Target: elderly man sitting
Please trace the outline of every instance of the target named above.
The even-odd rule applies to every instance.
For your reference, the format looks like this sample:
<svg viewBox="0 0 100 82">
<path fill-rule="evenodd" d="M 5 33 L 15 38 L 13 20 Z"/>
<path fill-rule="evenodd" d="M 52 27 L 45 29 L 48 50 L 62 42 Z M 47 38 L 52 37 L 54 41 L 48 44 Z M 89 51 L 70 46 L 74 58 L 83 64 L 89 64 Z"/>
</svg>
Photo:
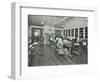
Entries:
<svg viewBox="0 0 100 82">
<path fill-rule="evenodd" d="M 60 37 L 57 42 L 57 49 L 56 49 L 59 55 L 64 55 L 66 59 L 69 55 L 70 57 L 70 52 L 71 48 L 70 50 L 71 45 L 71 41 L 70 41 L 66 39 L 62 40 Z"/>
<path fill-rule="evenodd" d="M 70 39 L 66 38 L 63 40 L 63 45 L 64 51 L 66 55 L 67 56 L 71 56 L 70 51 L 71 53 L 71 45 L 72 43 Z"/>
<path fill-rule="evenodd" d="M 57 50 L 59 55 L 64 55 L 63 44 L 63 43 L 62 39 L 59 38 L 57 42 Z"/>
</svg>

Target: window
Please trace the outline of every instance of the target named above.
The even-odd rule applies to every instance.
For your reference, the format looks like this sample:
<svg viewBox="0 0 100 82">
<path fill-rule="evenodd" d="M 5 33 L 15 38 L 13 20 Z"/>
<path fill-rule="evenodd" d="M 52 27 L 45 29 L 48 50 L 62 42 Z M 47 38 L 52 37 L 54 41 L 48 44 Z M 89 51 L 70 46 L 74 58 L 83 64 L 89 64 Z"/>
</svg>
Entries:
<svg viewBox="0 0 100 82">
<path fill-rule="evenodd" d="M 82 37 L 83 39 L 83 28 L 80 28 L 80 35 L 79 33 L 81 39 Z"/>
<path fill-rule="evenodd" d="M 78 35 L 78 28 L 76 28 L 75 31 L 75 36 L 77 39 Z"/>
<path fill-rule="evenodd" d="M 55 33 L 56 37 L 62 36 L 61 35 L 61 30 L 55 30 Z"/>
<path fill-rule="evenodd" d="M 63 35 L 66 36 L 66 30 L 64 30 Z"/>
<path fill-rule="evenodd" d="M 66 30 L 66 38 L 68 35 L 68 30 Z"/>
<path fill-rule="evenodd" d="M 88 38 L 88 27 L 85 27 L 85 38 Z"/>
<path fill-rule="evenodd" d="M 72 29 L 72 36 L 74 36 L 74 29 Z"/>
<path fill-rule="evenodd" d="M 69 37 L 70 35 L 70 29 L 69 31 Z"/>
</svg>

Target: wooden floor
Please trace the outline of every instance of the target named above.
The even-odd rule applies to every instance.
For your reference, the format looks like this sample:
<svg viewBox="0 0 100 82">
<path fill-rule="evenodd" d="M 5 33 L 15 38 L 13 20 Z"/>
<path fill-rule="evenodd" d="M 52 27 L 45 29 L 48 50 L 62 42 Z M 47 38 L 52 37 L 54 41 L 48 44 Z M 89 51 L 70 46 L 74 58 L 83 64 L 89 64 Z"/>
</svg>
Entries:
<svg viewBox="0 0 100 82">
<path fill-rule="evenodd" d="M 32 56 L 29 66 L 43 66 L 58 65 L 70 65 L 74 64 L 72 65 L 77 64 L 86 64 L 87 62 L 87 55 L 88 54 L 84 53 L 83 54 L 78 56 L 73 54 L 73 56 L 69 58 L 66 59 L 64 55 L 62 55 L 62 56 L 57 54 L 54 47 L 48 46 L 42 46 L 40 47 L 41 46 L 37 47 L 37 51 L 38 53 L 36 55 Z"/>
</svg>

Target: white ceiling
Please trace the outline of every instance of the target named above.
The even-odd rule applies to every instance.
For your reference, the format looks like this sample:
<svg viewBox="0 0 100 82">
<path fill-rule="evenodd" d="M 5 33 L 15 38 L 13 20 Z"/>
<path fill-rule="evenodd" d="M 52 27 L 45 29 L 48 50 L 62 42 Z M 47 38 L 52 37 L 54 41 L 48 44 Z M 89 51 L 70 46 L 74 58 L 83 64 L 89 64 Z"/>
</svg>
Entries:
<svg viewBox="0 0 100 82">
<path fill-rule="evenodd" d="M 42 25 L 44 22 L 44 25 L 55 25 L 63 21 L 64 20 L 70 18 L 68 17 L 65 18 L 64 16 L 40 16 L 34 15 L 30 15 L 28 16 L 29 24 L 32 25 Z"/>
<path fill-rule="evenodd" d="M 50 25 L 48 26 L 54 25 L 56 27 L 64 27 L 64 26 L 67 22 L 69 20 L 73 18 L 74 18 L 76 17 L 63 16 L 54 16 L 40 15 L 28 15 L 28 21 L 29 25 L 34 25 L 38 26 L 45 25 Z"/>
</svg>

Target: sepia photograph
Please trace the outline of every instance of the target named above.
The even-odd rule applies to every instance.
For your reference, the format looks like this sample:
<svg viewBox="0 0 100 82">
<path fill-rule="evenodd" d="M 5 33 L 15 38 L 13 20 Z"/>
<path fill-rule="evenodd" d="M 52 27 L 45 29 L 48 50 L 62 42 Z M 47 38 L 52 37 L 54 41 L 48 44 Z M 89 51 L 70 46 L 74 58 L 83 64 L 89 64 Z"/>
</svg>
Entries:
<svg viewBox="0 0 100 82">
<path fill-rule="evenodd" d="M 57 16 L 39 15 L 28 15 L 28 65 L 29 67 L 34 66 L 44 66 L 61 65 L 71 65 L 84 64 L 88 64 L 88 17 L 83 17 L 65 16 Z"/>
</svg>

